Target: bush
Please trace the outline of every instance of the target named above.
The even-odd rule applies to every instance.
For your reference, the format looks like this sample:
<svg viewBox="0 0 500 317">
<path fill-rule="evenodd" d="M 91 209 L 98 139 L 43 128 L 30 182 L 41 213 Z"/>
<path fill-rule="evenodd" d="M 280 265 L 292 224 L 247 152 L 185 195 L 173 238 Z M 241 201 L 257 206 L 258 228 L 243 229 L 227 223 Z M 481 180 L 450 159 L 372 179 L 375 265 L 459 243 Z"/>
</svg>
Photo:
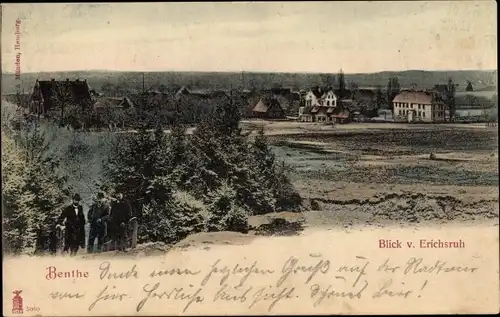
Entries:
<svg viewBox="0 0 500 317">
<path fill-rule="evenodd" d="M 206 225 L 208 231 L 225 231 L 248 232 L 248 213 L 244 208 L 239 205 L 236 195 L 236 191 L 230 187 L 227 183 L 224 183 L 215 191 L 208 196 L 211 202 L 208 207 L 208 215 Z"/>
<path fill-rule="evenodd" d="M 6 132 L 2 131 L 2 206 L 4 233 L 4 251 L 14 253 L 25 252 L 32 253 L 36 251 L 54 251 L 53 233 L 57 219 L 70 192 L 66 186 L 66 177 L 59 175 L 58 170 L 59 162 L 55 159 L 46 155 L 46 147 L 43 134 L 38 127 L 31 127 L 28 132 L 20 136 L 21 140 L 17 142 Z"/>
<path fill-rule="evenodd" d="M 175 243 L 194 233 L 200 232 L 204 230 L 204 216 L 206 212 L 205 205 L 201 202 L 195 199 L 187 193 L 183 192 L 175 192 L 172 200 L 164 203 L 150 203 L 143 206 L 143 221 L 141 224 L 141 241 L 159 241 L 167 243 Z"/>
<path fill-rule="evenodd" d="M 139 242 L 150 241 L 159 241 L 173 243 L 192 233 L 204 230 L 215 231 L 222 230 L 248 232 L 248 218 L 250 214 L 260 214 L 297 207 L 301 204 L 299 196 L 289 181 L 286 168 L 274 156 L 261 130 L 253 143 L 249 139 L 249 134 L 242 134 L 239 125 L 239 110 L 231 104 L 220 104 L 212 114 L 200 123 L 192 136 L 187 136 L 185 128 L 177 120 L 170 135 L 164 135 L 161 129 L 152 134 L 142 127 L 137 134 L 124 135 L 118 140 L 106 167 L 103 181 L 105 190 L 122 192 L 132 202 L 140 224 Z"/>
</svg>

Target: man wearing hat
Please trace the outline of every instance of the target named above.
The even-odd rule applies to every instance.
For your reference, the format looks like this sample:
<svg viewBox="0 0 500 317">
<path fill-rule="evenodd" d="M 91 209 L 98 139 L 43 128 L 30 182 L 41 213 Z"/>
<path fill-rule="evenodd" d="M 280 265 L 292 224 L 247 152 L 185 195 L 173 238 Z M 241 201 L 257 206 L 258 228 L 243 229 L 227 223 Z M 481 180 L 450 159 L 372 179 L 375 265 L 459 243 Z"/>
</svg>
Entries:
<svg viewBox="0 0 500 317">
<path fill-rule="evenodd" d="M 72 204 L 64 208 L 58 220 L 57 225 L 59 227 L 64 224 L 66 229 L 64 252 L 70 251 L 70 255 L 72 256 L 76 255 L 79 247 L 84 248 L 85 246 L 85 217 L 83 213 L 83 208 L 80 204 L 81 199 L 79 194 L 73 194 Z"/>
<path fill-rule="evenodd" d="M 98 192 L 95 200 L 90 207 L 87 218 L 90 225 L 89 239 L 88 242 L 87 249 L 89 253 L 92 253 L 94 249 L 94 244 L 97 237 L 98 243 L 98 252 L 102 251 L 104 240 L 106 233 L 106 226 L 110 211 L 110 206 L 106 202 L 104 198 L 104 194 L 102 192 Z"/>
<path fill-rule="evenodd" d="M 122 193 L 117 193 L 116 197 L 111 207 L 110 220 L 113 230 L 113 238 L 116 242 L 118 251 L 126 251 L 127 237 L 127 226 L 129 221 L 132 216 L 132 208 L 130 202 L 126 199 Z"/>
</svg>

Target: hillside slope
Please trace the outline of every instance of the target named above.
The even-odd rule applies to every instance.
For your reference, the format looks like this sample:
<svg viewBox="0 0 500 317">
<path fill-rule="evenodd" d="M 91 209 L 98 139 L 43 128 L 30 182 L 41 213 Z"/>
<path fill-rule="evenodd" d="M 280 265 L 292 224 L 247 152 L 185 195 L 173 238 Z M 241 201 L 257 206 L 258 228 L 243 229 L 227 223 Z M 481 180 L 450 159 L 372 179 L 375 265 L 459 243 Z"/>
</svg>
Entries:
<svg viewBox="0 0 500 317">
<path fill-rule="evenodd" d="M 82 71 L 31 73 L 25 73 L 21 75 L 21 82 L 15 79 L 14 74 L 2 74 L 2 94 L 16 93 L 16 84 L 21 84 L 21 90 L 30 91 L 37 78 L 46 80 L 52 78 L 62 80 L 76 78 L 86 79 L 93 88 L 100 89 L 105 83 L 118 84 L 132 90 L 141 90 L 144 76 L 144 83 L 146 88 L 162 85 L 169 86 L 174 84 L 179 85 L 186 85 L 199 88 L 226 89 L 244 86 L 246 88 L 269 88 L 275 86 L 291 86 L 297 88 L 306 87 L 321 84 L 323 75 L 311 73 L 278 73 L 246 72 L 242 73 L 232 72 L 126 72 L 89 70 L 91 71 Z M 355 82 L 362 87 L 369 87 L 380 86 L 385 89 L 389 78 L 396 76 L 403 87 L 410 87 L 414 84 L 420 88 L 431 88 L 437 84 L 445 84 L 450 77 L 459 85 L 459 90 L 464 90 L 469 79 L 476 90 L 486 89 L 493 90 L 497 85 L 497 71 L 464 70 L 452 71 L 433 71 L 409 70 L 401 71 L 370 73 L 345 74 L 346 82 Z"/>
</svg>

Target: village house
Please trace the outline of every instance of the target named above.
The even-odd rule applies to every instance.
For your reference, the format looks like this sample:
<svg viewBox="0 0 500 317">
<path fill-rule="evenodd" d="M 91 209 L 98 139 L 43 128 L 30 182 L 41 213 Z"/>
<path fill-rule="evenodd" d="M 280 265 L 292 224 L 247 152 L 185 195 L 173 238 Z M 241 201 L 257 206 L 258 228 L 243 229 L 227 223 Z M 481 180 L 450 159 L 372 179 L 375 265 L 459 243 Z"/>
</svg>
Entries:
<svg viewBox="0 0 500 317">
<path fill-rule="evenodd" d="M 335 121 L 333 115 L 335 114 L 335 110 L 337 106 L 337 97 L 333 91 L 334 90 L 323 90 L 320 88 L 315 88 L 309 90 L 304 97 L 304 106 L 299 108 L 299 121 L 308 122 L 331 122 Z"/>
<path fill-rule="evenodd" d="M 101 97 L 94 103 L 93 108 L 97 116 L 102 120 L 103 119 L 110 127 L 115 127 L 119 126 L 123 128 L 125 124 L 126 116 L 127 118 L 126 111 L 135 107 L 133 101 L 128 97 Z"/>
<path fill-rule="evenodd" d="M 262 97 L 253 108 L 253 117 L 259 118 L 274 119 L 281 119 L 285 118 L 285 113 L 280 103 L 277 98 L 271 97 Z"/>
<path fill-rule="evenodd" d="M 183 96 L 190 96 L 201 99 L 222 98 L 229 98 L 228 93 L 222 90 L 204 89 L 191 89 L 185 86 L 184 86 L 177 90 L 177 91 L 174 95 L 177 100 Z"/>
<path fill-rule="evenodd" d="M 316 88 L 310 90 L 306 93 L 304 98 L 306 107 L 308 106 L 312 107 L 316 106 L 323 107 L 337 107 L 337 97 L 333 91 L 334 90 L 325 90 L 316 87 Z"/>
<path fill-rule="evenodd" d="M 106 109 L 127 109 L 132 108 L 134 107 L 134 103 L 132 101 L 129 97 L 102 97 L 97 100 L 94 104 L 94 108 L 98 113 L 103 111 Z"/>
<path fill-rule="evenodd" d="M 446 120 L 446 108 L 444 103 L 441 98 L 439 98 L 437 94 L 432 92 L 424 91 L 405 90 L 400 92 L 393 100 L 394 116 L 397 119 L 404 120 L 410 122 L 414 121 L 431 122 L 441 122 Z"/>
<path fill-rule="evenodd" d="M 86 80 L 82 81 L 78 79 L 70 81 L 69 79 L 62 81 L 57 81 L 54 79 L 46 81 L 37 80 L 34 86 L 29 108 L 31 113 L 40 114 L 44 114 L 51 110 L 54 110 L 58 98 L 60 102 L 69 103 L 79 106 L 84 107 L 88 105 L 92 105 L 93 97 L 91 93 L 91 90 Z"/>
</svg>

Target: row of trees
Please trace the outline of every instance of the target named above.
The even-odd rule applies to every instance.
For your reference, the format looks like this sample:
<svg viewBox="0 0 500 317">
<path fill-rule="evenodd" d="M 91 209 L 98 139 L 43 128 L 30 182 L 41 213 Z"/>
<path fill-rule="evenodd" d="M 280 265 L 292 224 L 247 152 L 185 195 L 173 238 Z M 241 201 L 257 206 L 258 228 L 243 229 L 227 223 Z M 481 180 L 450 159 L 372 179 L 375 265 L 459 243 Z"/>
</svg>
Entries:
<svg viewBox="0 0 500 317">
<path fill-rule="evenodd" d="M 72 100 L 58 94 L 54 98 L 55 111 L 52 112 L 50 116 L 63 126 L 71 126 L 77 129 L 84 128 L 105 127 L 114 126 L 118 127 L 137 128 L 142 126 L 146 126 L 151 129 L 160 126 L 169 126 L 176 120 L 189 125 L 198 123 L 212 114 L 215 110 L 218 104 L 222 102 L 230 102 L 230 96 L 224 96 L 209 98 L 204 98 L 188 96 L 181 96 L 178 99 L 171 95 L 165 94 L 153 94 L 149 92 L 135 95 L 130 98 L 135 107 L 127 108 L 117 108 L 110 104 L 96 110 L 91 104 L 75 105 Z M 248 103 L 246 99 L 238 96 L 233 98 L 235 107 L 242 112 L 248 112 Z"/>
</svg>

